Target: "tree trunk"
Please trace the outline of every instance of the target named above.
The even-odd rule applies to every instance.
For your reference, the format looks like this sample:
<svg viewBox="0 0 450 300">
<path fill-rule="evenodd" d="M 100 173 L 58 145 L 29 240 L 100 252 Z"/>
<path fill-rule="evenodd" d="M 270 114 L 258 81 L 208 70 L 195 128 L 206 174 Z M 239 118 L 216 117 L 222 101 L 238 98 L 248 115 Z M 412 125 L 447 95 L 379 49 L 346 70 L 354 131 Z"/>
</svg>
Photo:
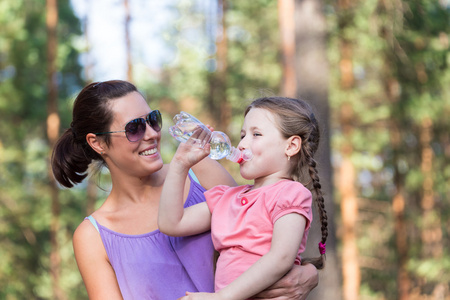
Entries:
<svg viewBox="0 0 450 300">
<path fill-rule="evenodd" d="M 296 0 L 295 5 L 296 33 L 296 60 L 297 92 L 298 97 L 307 100 L 314 107 L 321 130 L 321 144 L 316 155 L 322 187 L 325 197 L 325 207 L 328 217 L 327 261 L 325 269 L 320 272 L 320 285 L 310 294 L 309 299 L 341 299 L 341 293 L 339 273 L 340 268 L 337 261 L 334 221 L 334 212 L 332 184 L 332 170 L 330 158 L 330 119 L 328 97 L 328 63 L 326 55 L 326 23 L 323 13 L 323 5 L 321 1 L 315 0 Z M 316 213 L 315 215 L 305 255 L 315 257 L 319 255 L 317 246 L 321 238 L 319 219 Z"/>
<path fill-rule="evenodd" d="M 57 0 L 46 0 L 46 7 L 47 46 L 47 65 L 48 87 L 48 104 L 47 127 L 47 137 L 50 149 L 53 148 L 59 135 L 60 119 L 58 112 L 58 89 L 56 63 L 57 49 L 57 33 L 56 29 L 58 20 L 58 13 Z M 63 292 L 60 287 L 60 264 L 61 260 L 59 250 L 58 234 L 60 227 L 59 221 L 60 213 L 60 208 L 58 188 L 52 172 L 50 164 L 48 164 L 49 185 L 51 198 L 51 210 L 52 214 L 50 228 L 51 251 L 50 256 L 50 271 L 52 283 L 52 291 L 54 299 L 66 299 Z"/>
<path fill-rule="evenodd" d="M 397 167 L 394 170 L 394 183 L 396 188 L 396 192 L 394 196 L 392 205 L 394 216 L 395 240 L 396 247 L 398 258 L 398 267 L 397 282 L 398 300 L 405 300 L 409 299 L 410 286 L 411 286 L 409 274 L 407 269 L 408 257 L 407 225 L 405 219 L 405 204 L 403 179 Z M 400 152 L 400 145 L 401 135 L 398 125 L 394 123 L 391 129 L 391 137 L 394 153 L 393 165 L 398 166 L 398 155 Z"/>
<path fill-rule="evenodd" d="M 295 71 L 295 0 L 278 0 L 278 17 L 281 42 L 282 56 L 282 69 L 283 75 L 281 89 L 281 95 L 288 97 L 296 97 L 297 93 L 297 81 Z"/>
<path fill-rule="evenodd" d="M 422 149 L 421 162 L 421 170 L 424 177 L 423 184 L 422 183 L 423 194 L 421 202 L 423 224 L 421 228 L 422 250 L 422 254 L 423 258 L 442 258 L 443 250 L 441 223 L 440 215 L 435 209 L 433 182 L 433 149 L 431 148 L 433 121 L 429 118 L 425 118 L 422 122 L 421 127 L 420 140 Z"/>
<path fill-rule="evenodd" d="M 341 106 L 339 118 L 343 136 L 343 144 L 340 150 L 342 157 L 342 162 L 338 170 L 337 188 L 339 192 L 341 204 L 342 232 L 342 265 L 343 287 L 343 298 L 346 300 L 355 300 L 359 299 L 359 294 L 361 278 L 359 259 L 359 253 L 357 245 L 357 237 L 358 205 L 357 192 L 355 187 L 356 179 L 356 171 L 351 159 L 353 154 L 352 137 L 355 117 L 351 103 L 346 102 Z M 352 55 L 353 49 L 353 42 L 346 32 L 348 26 L 354 26 L 354 17 L 352 11 L 352 4 L 350 0 L 340 0 L 338 3 L 338 9 L 340 37 L 340 60 L 339 64 L 340 76 L 340 86 L 343 91 L 349 91 L 353 89 L 355 83 L 354 79 Z"/>
<path fill-rule="evenodd" d="M 91 44 L 89 39 L 90 29 L 90 25 L 89 12 L 90 14 L 92 8 L 91 7 L 92 2 L 88 0 L 85 2 L 86 8 L 85 14 L 82 21 L 84 38 L 86 44 L 85 47 L 85 52 L 84 54 L 85 60 L 83 64 L 84 74 L 85 79 L 86 83 L 90 83 L 92 82 L 93 74 L 93 68 L 94 64 L 93 64 L 91 55 L 90 54 L 91 48 Z"/>
<path fill-rule="evenodd" d="M 342 162 L 338 172 L 337 186 L 341 199 L 342 237 L 342 263 L 343 285 L 343 298 L 346 300 L 355 300 L 359 299 L 359 291 L 361 279 L 359 261 L 359 254 L 357 244 L 357 236 L 356 232 L 358 215 L 358 207 L 357 194 L 355 189 L 356 175 L 356 171 L 351 159 L 353 152 L 353 148 L 351 142 L 351 136 L 353 129 L 352 121 L 355 119 L 351 105 L 347 103 L 347 105 L 342 105 L 341 110 L 341 124 L 343 131 L 343 140 L 345 141 L 341 148 Z"/>
<path fill-rule="evenodd" d="M 90 28 L 89 23 L 90 1 L 86 1 L 87 10 L 83 20 L 83 29 L 86 45 L 86 51 L 85 55 L 86 59 L 84 66 L 84 70 L 85 78 L 86 83 L 90 83 L 94 80 L 92 80 L 93 69 L 93 65 L 90 58 L 90 51 L 91 47 L 89 37 L 89 32 Z M 87 194 L 86 211 L 86 215 L 89 215 L 93 213 L 95 209 L 95 202 L 97 198 L 97 188 L 94 177 L 89 177 L 87 183 Z"/>
<path fill-rule="evenodd" d="M 216 95 L 220 104 L 220 126 L 224 129 L 222 130 L 227 130 L 231 117 L 231 108 L 227 100 L 226 92 L 227 82 L 226 78 L 228 67 L 228 43 L 226 19 L 227 9 L 227 0 L 222 0 L 222 19 L 221 23 L 222 31 L 222 35 L 221 39 L 217 43 L 217 74 L 221 88 L 221 91 L 219 95 Z"/>
<path fill-rule="evenodd" d="M 409 250 L 408 239 L 407 224 L 405 218 L 405 214 L 404 177 L 398 168 L 400 161 L 399 157 L 402 152 L 402 129 L 401 127 L 403 110 L 399 107 L 400 95 L 400 84 L 395 76 L 395 70 L 392 69 L 396 64 L 395 60 L 397 59 L 394 55 L 395 51 L 394 46 L 395 34 L 394 30 L 396 22 L 400 22 L 403 18 L 402 11 L 397 8 L 401 6 L 401 1 L 397 0 L 390 1 L 380 0 L 379 7 L 385 12 L 387 23 L 380 28 L 381 37 L 385 40 L 387 47 L 384 60 L 384 70 L 382 76 L 386 97 L 391 107 L 391 119 L 390 134 L 393 156 L 391 164 L 394 170 L 394 178 L 395 192 L 392 203 L 392 208 L 394 216 L 395 243 L 398 258 L 397 273 L 397 299 L 402 300 L 408 299 L 411 285 L 411 280 L 407 268 L 409 257 L 408 248 Z"/>
<path fill-rule="evenodd" d="M 127 81 L 132 82 L 133 82 L 133 68 L 132 63 L 131 44 L 130 29 L 131 17 L 129 5 L 129 0 L 124 0 L 125 20 L 125 40 L 126 46 L 127 68 Z"/>
<path fill-rule="evenodd" d="M 358 212 L 358 205 L 354 187 L 355 177 L 355 169 L 350 159 L 349 154 L 345 154 L 338 173 L 339 179 L 339 187 L 341 198 L 342 232 L 342 262 L 343 284 L 343 298 L 346 300 L 355 300 L 359 299 L 359 291 L 361 278 L 358 258 L 359 260 L 359 254 L 357 246 L 357 238 L 356 231 Z M 350 147 L 346 149 L 351 151 Z"/>
<path fill-rule="evenodd" d="M 227 9 L 227 0 L 222 0 L 219 7 L 220 7 L 222 14 L 221 23 L 219 27 L 222 29 L 221 33 L 215 42 L 217 51 L 215 60 L 217 68 L 215 72 L 210 74 L 209 79 L 209 95 L 208 99 L 209 105 L 209 112 L 213 119 L 217 121 L 216 125 L 219 130 L 226 131 L 231 119 L 231 108 L 228 102 L 226 94 L 227 81 L 226 77 L 228 68 L 228 54 L 227 31 L 226 21 Z"/>
</svg>

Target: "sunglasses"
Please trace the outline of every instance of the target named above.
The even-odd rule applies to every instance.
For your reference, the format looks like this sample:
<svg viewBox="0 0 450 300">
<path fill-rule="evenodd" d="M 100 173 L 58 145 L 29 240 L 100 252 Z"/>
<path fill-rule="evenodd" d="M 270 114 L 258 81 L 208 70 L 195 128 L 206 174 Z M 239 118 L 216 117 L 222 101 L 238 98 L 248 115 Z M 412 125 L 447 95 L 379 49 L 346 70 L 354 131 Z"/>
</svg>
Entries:
<svg viewBox="0 0 450 300">
<path fill-rule="evenodd" d="M 160 132 L 162 127 L 162 119 L 161 114 L 159 110 L 153 110 L 144 118 L 137 118 L 132 120 L 125 125 L 125 130 L 96 133 L 94 134 L 99 135 L 113 133 L 125 132 L 127 139 L 131 142 L 136 142 L 142 139 L 145 133 L 146 129 L 146 123 L 148 123 L 156 132 Z"/>
</svg>

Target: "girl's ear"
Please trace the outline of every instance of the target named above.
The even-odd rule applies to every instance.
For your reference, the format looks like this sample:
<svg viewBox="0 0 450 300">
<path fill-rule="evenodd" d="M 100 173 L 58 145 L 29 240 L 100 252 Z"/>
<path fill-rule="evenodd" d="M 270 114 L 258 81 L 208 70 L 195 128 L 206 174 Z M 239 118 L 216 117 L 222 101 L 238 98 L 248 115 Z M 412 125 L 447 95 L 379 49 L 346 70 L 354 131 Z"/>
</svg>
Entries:
<svg viewBox="0 0 450 300">
<path fill-rule="evenodd" d="M 98 136 L 92 133 L 88 133 L 86 136 L 86 140 L 90 147 L 96 152 L 100 154 L 104 152 L 105 152 L 105 144 L 103 140 L 97 137 Z"/>
<path fill-rule="evenodd" d="M 297 135 L 293 135 L 295 136 L 291 136 L 287 141 L 287 145 L 286 149 L 285 154 L 289 157 L 295 156 L 300 150 L 301 148 L 302 142 L 301 138 Z"/>
</svg>

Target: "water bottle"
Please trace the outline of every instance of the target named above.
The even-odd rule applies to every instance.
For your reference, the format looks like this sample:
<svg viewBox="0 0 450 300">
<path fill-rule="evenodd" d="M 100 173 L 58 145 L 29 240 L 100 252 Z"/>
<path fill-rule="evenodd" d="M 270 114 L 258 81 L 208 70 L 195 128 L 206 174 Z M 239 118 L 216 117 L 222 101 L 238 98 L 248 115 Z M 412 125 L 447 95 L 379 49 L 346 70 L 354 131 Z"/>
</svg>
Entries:
<svg viewBox="0 0 450 300">
<path fill-rule="evenodd" d="M 247 149 L 242 151 L 232 146 L 229 138 L 225 133 L 218 131 L 211 132 L 211 136 L 209 143 L 211 147 L 209 157 L 216 160 L 219 160 L 226 157 L 229 160 L 238 163 L 245 161 L 251 160 L 253 156 L 250 150 Z M 186 142 L 190 137 L 195 129 L 200 126 L 209 132 L 209 129 L 200 121 L 188 113 L 182 111 L 173 118 L 175 125 L 171 126 L 169 129 L 170 134 L 177 140 L 181 142 Z"/>
</svg>

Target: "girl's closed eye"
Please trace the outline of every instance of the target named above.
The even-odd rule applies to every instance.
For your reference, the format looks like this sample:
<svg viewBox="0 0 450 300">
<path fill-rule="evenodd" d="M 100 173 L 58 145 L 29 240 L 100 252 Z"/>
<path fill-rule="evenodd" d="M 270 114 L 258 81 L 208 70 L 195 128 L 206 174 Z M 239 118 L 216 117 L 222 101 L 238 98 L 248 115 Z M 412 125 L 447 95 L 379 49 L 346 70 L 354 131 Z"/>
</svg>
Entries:
<svg viewBox="0 0 450 300">
<path fill-rule="evenodd" d="M 254 132 L 256 133 L 253 133 L 253 136 L 262 136 L 262 134 L 258 133 Z"/>
</svg>

